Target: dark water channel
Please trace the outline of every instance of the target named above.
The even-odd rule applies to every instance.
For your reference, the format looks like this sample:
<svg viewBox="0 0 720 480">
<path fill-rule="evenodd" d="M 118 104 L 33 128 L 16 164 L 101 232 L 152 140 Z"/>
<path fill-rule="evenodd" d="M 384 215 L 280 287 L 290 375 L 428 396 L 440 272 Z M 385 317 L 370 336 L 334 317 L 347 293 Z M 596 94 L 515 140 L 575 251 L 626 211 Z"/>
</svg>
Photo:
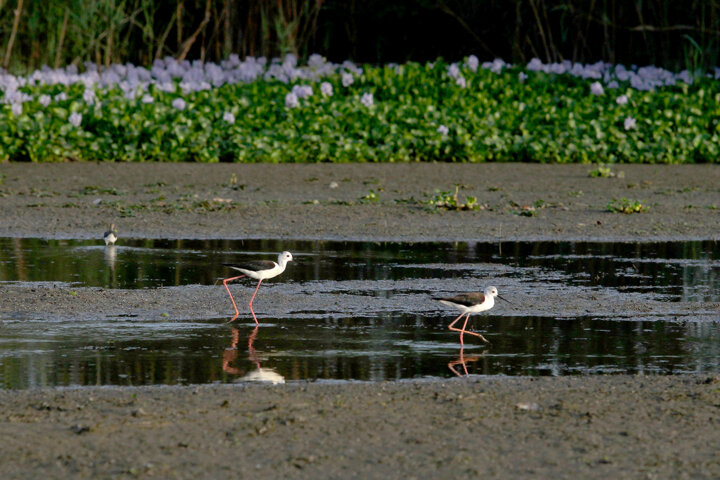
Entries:
<svg viewBox="0 0 720 480">
<path fill-rule="evenodd" d="M 225 324 L 226 318 L 158 322 L 157 318 L 98 318 L 93 321 L 0 319 L 0 387 L 11 388 L 75 385 L 187 384 L 242 381 L 345 380 L 388 380 L 473 374 L 494 375 L 551 375 L 616 373 L 676 374 L 720 372 L 720 318 L 716 321 L 695 321 L 691 318 L 659 317 L 652 321 L 588 316 L 568 317 L 487 314 L 474 316 L 473 327 L 492 340 L 490 347 L 469 340 L 462 351 L 455 335 L 446 329 L 453 312 L 414 313 L 411 304 L 407 310 L 366 315 L 329 316 L 325 312 L 265 320 L 257 331 L 246 319 L 233 326 Z M 457 265 L 491 264 L 507 267 L 502 275 L 522 280 L 526 278 L 584 289 L 612 288 L 670 302 L 696 302 L 699 306 L 720 301 L 720 247 L 714 242 L 614 243 L 523 242 L 493 243 L 392 243 L 277 241 L 123 240 L 119 246 L 109 249 L 95 242 L 4 238 L 0 240 L 0 289 L 5 285 L 33 286 L 43 281 L 77 288 L 150 289 L 162 286 L 210 285 L 229 273 L 221 264 L 257 257 L 271 258 L 282 249 L 292 251 L 298 261 L 282 275 L 282 282 L 302 284 L 351 280 L 472 279 L 473 271 Z"/>
</svg>

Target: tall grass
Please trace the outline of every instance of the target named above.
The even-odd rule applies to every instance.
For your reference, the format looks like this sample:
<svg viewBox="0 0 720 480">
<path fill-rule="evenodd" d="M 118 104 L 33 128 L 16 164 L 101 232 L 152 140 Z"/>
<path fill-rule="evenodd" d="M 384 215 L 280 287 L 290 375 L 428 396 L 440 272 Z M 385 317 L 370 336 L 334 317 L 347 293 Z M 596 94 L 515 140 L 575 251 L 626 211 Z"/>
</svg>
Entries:
<svg viewBox="0 0 720 480">
<path fill-rule="evenodd" d="M 362 62 L 381 62 L 431 59 L 440 56 L 453 60 L 474 52 L 482 58 L 500 57 L 513 62 L 524 62 L 535 56 L 545 61 L 572 60 L 586 63 L 598 60 L 630 64 L 655 64 L 669 69 L 704 68 L 717 64 L 720 35 L 719 0 L 589 0 L 585 1 L 559 0 L 256 0 L 249 2 L 238 0 L 0 0 L 0 65 L 19 73 L 45 65 L 54 66 L 90 61 L 101 66 L 120 61 L 146 65 L 163 56 L 217 61 L 235 52 L 241 56 L 275 56 L 292 52 L 302 58 L 315 51 L 337 61 L 349 58 Z"/>
</svg>

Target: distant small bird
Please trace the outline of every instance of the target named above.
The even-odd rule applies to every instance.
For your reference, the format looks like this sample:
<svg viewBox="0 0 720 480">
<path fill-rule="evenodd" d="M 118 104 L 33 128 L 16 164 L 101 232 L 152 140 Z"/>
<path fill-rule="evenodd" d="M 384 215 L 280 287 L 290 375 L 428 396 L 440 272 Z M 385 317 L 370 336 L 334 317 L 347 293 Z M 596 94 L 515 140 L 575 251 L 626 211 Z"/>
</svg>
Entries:
<svg viewBox="0 0 720 480">
<path fill-rule="evenodd" d="M 463 334 L 467 333 L 478 337 L 487 343 L 491 343 L 485 337 L 478 333 L 467 331 L 466 327 L 471 313 L 477 313 L 491 309 L 494 305 L 494 297 L 497 297 L 509 303 L 512 303 L 499 295 L 496 287 L 492 286 L 486 288 L 483 293 L 477 292 L 465 293 L 459 294 L 453 297 L 443 298 L 436 298 L 436 300 L 443 304 L 457 309 L 463 312 L 448 326 L 449 330 L 460 332 L 460 337 L 461 345 L 464 345 L 463 338 Z M 466 318 L 462 328 L 460 329 L 454 327 L 455 323 L 460 320 L 464 315 Z"/>
<path fill-rule="evenodd" d="M 114 245 L 117 240 L 117 230 L 114 224 L 111 224 L 108 230 L 105 232 L 103 237 L 106 245 Z"/>
<path fill-rule="evenodd" d="M 229 282 L 246 276 L 258 280 L 257 286 L 252 296 L 248 305 L 256 323 L 259 324 L 252 307 L 253 301 L 261 283 L 263 280 L 272 278 L 283 273 L 288 262 L 293 260 L 292 253 L 285 251 L 279 254 L 277 263 L 269 260 L 257 260 L 239 264 L 224 264 L 225 266 L 243 273 L 243 275 L 224 279 L 223 283 L 230 297 L 235 310 L 236 314 L 231 321 L 235 319 L 239 314 L 236 304 L 227 284 Z"/>
</svg>

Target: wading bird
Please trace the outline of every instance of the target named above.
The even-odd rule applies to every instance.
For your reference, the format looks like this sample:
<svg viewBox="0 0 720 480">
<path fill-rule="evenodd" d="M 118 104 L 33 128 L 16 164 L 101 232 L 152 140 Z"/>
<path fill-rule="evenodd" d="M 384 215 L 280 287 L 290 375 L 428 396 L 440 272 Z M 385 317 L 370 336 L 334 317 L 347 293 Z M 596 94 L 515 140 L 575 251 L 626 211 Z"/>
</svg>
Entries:
<svg viewBox="0 0 720 480">
<path fill-rule="evenodd" d="M 103 237 L 105 242 L 106 246 L 110 245 L 114 245 L 117 240 L 117 230 L 114 224 L 111 224 L 108 230 L 105 232 Z"/>
<path fill-rule="evenodd" d="M 436 298 L 436 300 L 443 304 L 457 309 L 463 312 L 448 326 L 449 330 L 460 332 L 460 339 L 461 345 L 464 345 L 463 338 L 463 334 L 467 333 L 478 337 L 486 343 L 490 343 L 485 337 L 478 333 L 467 331 L 465 328 L 468 322 L 470 314 L 485 311 L 491 309 L 494 305 L 494 297 L 497 297 L 509 303 L 511 303 L 499 295 L 496 287 L 492 286 L 486 288 L 483 293 L 477 292 L 465 293 L 459 294 L 453 297 L 441 298 Z M 466 317 L 463 327 L 459 329 L 453 326 L 464 316 Z"/>
<path fill-rule="evenodd" d="M 285 251 L 278 255 L 278 262 L 267 260 L 255 260 L 240 264 L 222 264 L 241 273 L 244 275 L 224 279 L 223 283 L 230 297 L 235 310 L 236 314 L 231 321 L 235 319 L 239 314 L 236 304 L 227 284 L 229 282 L 246 276 L 258 280 L 257 286 L 252 296 L 248 305 L 256 323 L 259 324 L 255 315 L 252 305 L 256 294 L 262 281 L 280 275 L 285 269 L 288 262 L 293 260 L 292 253 Z"/>
</svg>

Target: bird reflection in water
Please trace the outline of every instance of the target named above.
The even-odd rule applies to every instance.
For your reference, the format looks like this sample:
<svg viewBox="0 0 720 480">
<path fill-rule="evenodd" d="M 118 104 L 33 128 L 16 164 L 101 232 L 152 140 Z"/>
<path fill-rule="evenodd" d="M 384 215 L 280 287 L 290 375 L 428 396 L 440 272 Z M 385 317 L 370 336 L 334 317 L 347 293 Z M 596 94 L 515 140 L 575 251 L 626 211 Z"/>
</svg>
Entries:
<svg viewBox="0 0 720 480">
<path fill-rule="evenodd" d="M 107 245 L 104 250 L 104 256 L 106 264 L 110 267 L 110 269 L 114 271 L 117 253 L 117 247 L 114 245 Z"/>
<path fill-rule="evenodd" d="M 244 375 L 236 380 L 238 382 L 258 382 L 276 384 L 286 383 L 284 377 L 271 369 L 261 369 L 259 356 L 253 345 L 257 337 L 259 328 L 257 325 L 248 337 L 248 358 L 257 367 L 249 372 L 245 369 L 240 368 L 232 365 L 237 359 L 239 351 L 238 347 L 240 336 L 239 328 L 232 327 L 232 337 L 231 346 L 224 351 L 223 356 L 222 369 L 227 373 L 234 375 Z"/>
<path fill-rule="evenodd" d="M 460 376 L 467 376 L 469 375 L 467 367 L 467 362 L 475 362 L 482 358 L 483 354 L 478 355 L 474 355 L 464 356 L 464 349 L 465 348 L 461 347 L 459 353 L 459 357 L 455 360 L 448 363 L 448 367 L 455 375 Z M 464 373 L 460 373 L 456 368 L 458 365 L 462 365 L 462 369 Z"/>
</svg>

